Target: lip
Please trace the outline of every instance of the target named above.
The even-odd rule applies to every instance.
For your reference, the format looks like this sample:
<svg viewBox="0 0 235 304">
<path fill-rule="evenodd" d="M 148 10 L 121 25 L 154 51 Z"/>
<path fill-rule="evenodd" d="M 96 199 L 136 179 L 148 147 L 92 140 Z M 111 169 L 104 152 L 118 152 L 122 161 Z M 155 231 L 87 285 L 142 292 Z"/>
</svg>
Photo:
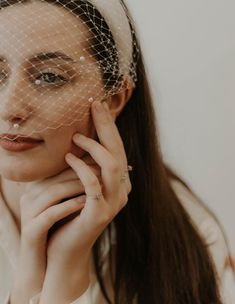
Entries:
<svg viewBox="0 0 235 304">
<path fill-rule="evenodd" d="M 27 135 L 19 134 L 12 134 L 2 133 L 4 134 L 0 134 L 0 139 L 9 140 L 7 139 L 19 142 L 38 142 L 43 140 L 40 139 L 34 138 L 26 136 Z"/>
<path fill-rule="evenodd" d="M 8 151 L 19 152 L 27 150 L 32 149 L 40 145 L 43 141 L 44 140 L 29 137 L 21 135 L 22 134 L 1 134 L 0 137 L 0 146 L 4 149 Z"/>
</svg>

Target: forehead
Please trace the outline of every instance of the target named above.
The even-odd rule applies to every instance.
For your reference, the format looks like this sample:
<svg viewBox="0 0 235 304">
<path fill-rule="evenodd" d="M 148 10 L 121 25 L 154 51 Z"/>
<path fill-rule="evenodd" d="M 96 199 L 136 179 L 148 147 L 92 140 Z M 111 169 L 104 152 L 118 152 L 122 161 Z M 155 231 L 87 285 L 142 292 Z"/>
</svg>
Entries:
<svg viewBox="0 0 235 304">
<path fill-rule="evenodd" d="M 15 4 L 0 11 L 0 55 L 5 56 L 13 61 L 29 57 L 30 55 L 35 53 L 54 49 L 66 52 L 67 54 L 78 58 L 85 49 L 88 36 L 88 31 L 85 25 L 81 22 L 80 18 L 62 7 L 57 6 L 45 2 L 37 1 L 32 1 L 24 4 Z"/>
</svg>

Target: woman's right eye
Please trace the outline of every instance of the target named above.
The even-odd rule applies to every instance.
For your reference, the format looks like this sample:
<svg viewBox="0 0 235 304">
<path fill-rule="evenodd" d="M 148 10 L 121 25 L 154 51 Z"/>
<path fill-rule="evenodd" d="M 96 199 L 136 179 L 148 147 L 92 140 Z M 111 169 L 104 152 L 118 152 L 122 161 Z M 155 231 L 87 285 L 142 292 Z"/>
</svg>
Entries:
<svg viewBox="0 0 235 304">
<path fill-rule="evenodd" d="M 67 78 L 60 74 L 49 70 L 50 71 L 41 72 L 36 78 L 35 76 L 33 81 L 35 82 L 35 79 L 41 81 L 41 84 L 45 86 L 60 86 L 68 82 Z M 5 70 L 1 70 L 0 68 L 0 85 L 3 85 L 8 77 L 8 72 Z M 30 72 L 30 77 L 34 77 L 33 76 Z"/>
<path fill-rule="evenodd" d="M 66 83 L 66 78 L 59 74 L 57 74 L 50 72 L 43 72 L 45 73 L 41 73 L 39 77 L 36 78 L 36 80 L 39 80 L 44 82 L 49 85 L 60 85 L 64 83 L 65 81 Z"/>
</svg>

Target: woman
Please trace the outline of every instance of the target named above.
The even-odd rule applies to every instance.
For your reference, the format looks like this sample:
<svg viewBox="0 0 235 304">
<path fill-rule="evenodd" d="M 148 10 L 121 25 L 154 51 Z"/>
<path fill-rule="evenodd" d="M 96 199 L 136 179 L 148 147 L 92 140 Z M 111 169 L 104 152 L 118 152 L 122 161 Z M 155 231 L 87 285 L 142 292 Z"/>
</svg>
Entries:
<svg viewBox="0 0 235 304">
<path fill-rule="evenodd" d="M 225 240 L 214 216 L 189 189 L 163 162 L 156 132 L 154 112 L 142 58 L 131 20 L 123 3 L 116 0 L 76 1 L 61 0 L 57 1 L 1 1 L 0 5 L 1 119 L 1 225 L 1 303 L 72 303 L 76 304 L 129 303 L 191 303 L 221 303 L 220 286 L 225 262 L 228 252 Z M 212 228 L 216 235 L 210 233 Z"/>
</svg>

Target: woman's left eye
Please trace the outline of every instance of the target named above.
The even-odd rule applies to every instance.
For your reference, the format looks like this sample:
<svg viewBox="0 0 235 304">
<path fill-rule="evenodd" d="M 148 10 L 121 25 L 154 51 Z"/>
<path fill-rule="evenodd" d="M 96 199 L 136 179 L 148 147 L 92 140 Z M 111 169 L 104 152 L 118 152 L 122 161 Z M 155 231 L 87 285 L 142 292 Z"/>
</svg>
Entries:
<svg viewBox="0 0 235 304">
<path fill-rule="evenodd" d="M 45 73 L 41 73 L 36 79 L 37 80 L 45 82 L 50 85 L 60 85 L 66 82 L 67 80 L 64 76 L 50 72 L 43 72 Z"/>
</svg>

